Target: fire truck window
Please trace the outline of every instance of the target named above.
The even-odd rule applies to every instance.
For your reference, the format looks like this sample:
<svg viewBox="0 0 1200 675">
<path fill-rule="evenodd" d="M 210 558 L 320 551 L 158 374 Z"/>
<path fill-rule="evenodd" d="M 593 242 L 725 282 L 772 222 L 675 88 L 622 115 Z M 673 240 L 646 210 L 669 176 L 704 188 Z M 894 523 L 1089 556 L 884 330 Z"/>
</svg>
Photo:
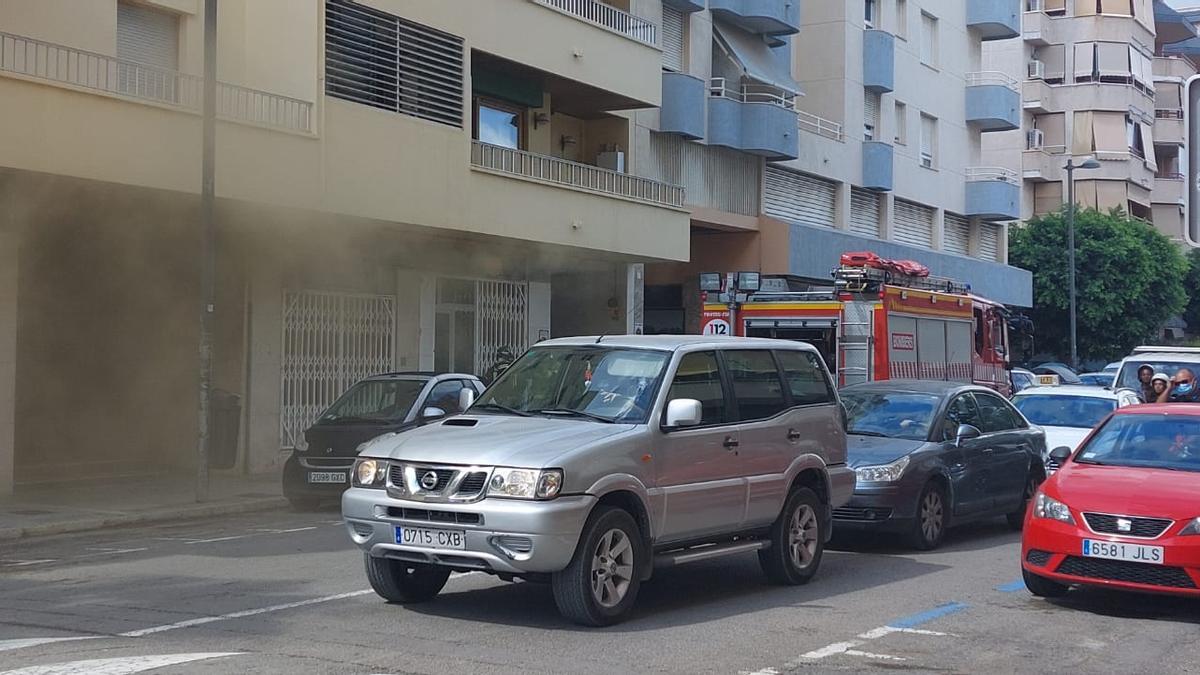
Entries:
<svg viewBox="0 0 1200 675">
<path fill-rule="evenodd" d="M 724 423 L 730 421 L 727 414 L 725 397 L 715 352 L 697 352 L 686 355 L 682 358 L 668 395 L 668 400 L 681 399 L 694 399 L 700 401 L 702 408 L 702 424 L 707 425 Z"/>
<path fill-rule="evenodd" d="M 732 377 L 734 393 L 740 421 L 748 421 L 766 419 L 783 411 L 787 406 L 778 370 L 774 359 L 769 351 L 749 350 L 731 350 L 724 352 L 726 364 Z"/>
<path fill-rule="evenodd" d="M 776 351 L 776 353 L 792 398 L 792 405 L 813 405 L 829 403 L 833 400 L 833 391 L 829 381 L 816 356 L 807 352 L 788 350 Z"/>
<path fill-rule="evenodd" d="M 975 354 L 982 356 L 983 352 L 984 334 L 984 317 L 982 309 L 976 308 L 974 312 L 975 344 Z"/>
<path fill-rule="evenodd" d="M 992 433 L 1011 430 L 1024 426 L 1007 403 L 997 396 L 986 394 L 974 394 L 979 407 L 981 424 L 980 428 L 983 433 Z"/>
</svg>

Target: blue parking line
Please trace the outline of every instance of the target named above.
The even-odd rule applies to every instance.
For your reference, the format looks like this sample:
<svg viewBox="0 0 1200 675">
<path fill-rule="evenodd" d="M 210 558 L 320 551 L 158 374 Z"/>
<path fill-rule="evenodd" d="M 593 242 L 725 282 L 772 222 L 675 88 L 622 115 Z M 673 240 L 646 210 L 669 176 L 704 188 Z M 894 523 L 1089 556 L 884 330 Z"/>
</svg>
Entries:
<svg viewBox="0 0 1200 675">
<path fill-rule="evenodd" d="M 890 628 L 913 628 L 930 621 L 965 610 L 969 607 L 967 604 L 959 602 L 951 602 L 927 611 L 899 619 L 888 624 Z"/>
<path fill-rule="evenodd" d="M 1023 580 L 1019 579 L 1018 580 L 998 586 L 995 590 L 1002 592 L 1008 593 L 1020 591 L 1025 589 L 1025 584 Z"/>
</svg>

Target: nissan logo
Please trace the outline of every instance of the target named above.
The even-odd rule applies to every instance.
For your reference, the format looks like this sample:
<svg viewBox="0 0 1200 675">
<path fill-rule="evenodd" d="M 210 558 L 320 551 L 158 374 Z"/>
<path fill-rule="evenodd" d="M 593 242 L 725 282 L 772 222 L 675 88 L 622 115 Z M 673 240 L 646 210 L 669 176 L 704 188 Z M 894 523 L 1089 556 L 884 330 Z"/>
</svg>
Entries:
<svg viewBox="0 0 1200 675">
<path fill-rule="evenodd" d="M 428 471 L 422 475 L 419 482 L 420 482 L 421 487 L 427 490 L 432 490 L 437 486 L 438 480 L 438 476 L 436 472 L 432 471 Z"/>
</svg>

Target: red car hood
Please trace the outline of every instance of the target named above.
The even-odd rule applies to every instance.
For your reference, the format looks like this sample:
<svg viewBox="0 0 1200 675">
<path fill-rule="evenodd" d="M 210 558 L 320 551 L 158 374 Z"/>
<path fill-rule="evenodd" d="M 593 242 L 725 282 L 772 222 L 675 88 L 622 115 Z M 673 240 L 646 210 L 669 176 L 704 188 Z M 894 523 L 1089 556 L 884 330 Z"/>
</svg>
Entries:
<svg viewBox="0 0 1200 675">
<path fill-rule="evenodd" d="M 1174 520 L 1192 519 L 1200 515 L 1200 472 L 1176 471 L 1156 469 L 1085 465 L 1071 462 L 1051 477 L 1046 486 L 1046 494 L 1061 501 L 1076 511 L 1093 511 L 1114 514 L 1170 518 Z"/>
</svg>

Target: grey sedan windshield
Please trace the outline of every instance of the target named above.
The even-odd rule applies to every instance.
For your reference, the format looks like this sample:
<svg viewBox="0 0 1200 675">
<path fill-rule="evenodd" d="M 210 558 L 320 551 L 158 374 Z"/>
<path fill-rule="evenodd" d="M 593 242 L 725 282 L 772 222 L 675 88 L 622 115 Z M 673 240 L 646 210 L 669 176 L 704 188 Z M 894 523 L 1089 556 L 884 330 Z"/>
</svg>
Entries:
<svg viewBox="0 0 1200 675">
<path fill-rule="evenodd" d="M 938 396 L 916 393 L 860 391 L 845 391 L 841 397 L 848 411 L 848 433 L 852 434 L 876 436 L 913 440 L 924 440 L 928 437 L 931 424 L 940 401 Z"/>
</svg>

